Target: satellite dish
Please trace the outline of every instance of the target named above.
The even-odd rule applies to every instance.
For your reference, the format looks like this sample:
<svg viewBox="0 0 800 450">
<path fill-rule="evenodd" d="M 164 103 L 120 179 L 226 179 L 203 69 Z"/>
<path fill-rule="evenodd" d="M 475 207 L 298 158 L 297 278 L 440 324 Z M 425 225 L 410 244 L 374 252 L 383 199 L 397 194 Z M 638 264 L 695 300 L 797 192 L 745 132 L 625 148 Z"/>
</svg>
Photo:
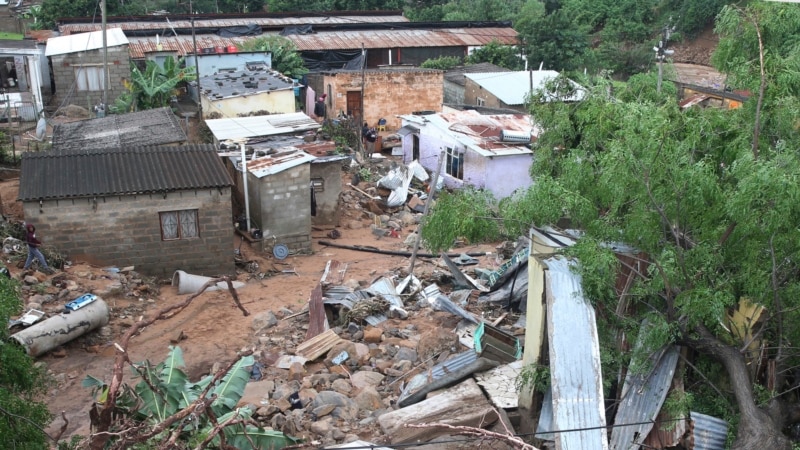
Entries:
<svg viewBox="0 0 800 450">
<path fill-rule="evenodd" d="M 47 127 L 47 123 L 45 118 L 43 117 L 38 120 L 36 130 L 36 139 L 40 141 L 44 140 L 46 132 Z"/>
</svg>

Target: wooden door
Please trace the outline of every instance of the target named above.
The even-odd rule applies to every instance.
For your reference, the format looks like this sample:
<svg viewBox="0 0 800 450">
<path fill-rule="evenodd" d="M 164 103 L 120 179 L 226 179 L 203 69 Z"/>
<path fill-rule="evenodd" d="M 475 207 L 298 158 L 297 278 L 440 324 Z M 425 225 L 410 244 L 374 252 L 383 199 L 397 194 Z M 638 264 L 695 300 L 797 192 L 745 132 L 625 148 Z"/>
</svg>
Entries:
<svg viewBox="0 0 800 450">
<path fill-rule="evenodd" d="M 357 119 L 357 123 L 361 123 L 362 113 L 362 100 L 360 91 L 347 91 L 346 105 L 347 109 L 346 112 L 349 117 L 353 117 Z"/>
</svg>

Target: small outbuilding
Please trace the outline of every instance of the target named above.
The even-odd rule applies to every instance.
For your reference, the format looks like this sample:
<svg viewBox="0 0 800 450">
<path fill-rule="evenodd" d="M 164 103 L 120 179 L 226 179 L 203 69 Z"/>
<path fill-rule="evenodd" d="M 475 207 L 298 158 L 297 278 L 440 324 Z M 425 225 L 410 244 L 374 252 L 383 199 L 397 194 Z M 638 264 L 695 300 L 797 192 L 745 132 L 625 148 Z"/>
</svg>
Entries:
<svg viewBox="0 0 800 450">
<path fill-rule="evenodd" d="M 177 268 L 193 274 L 210 276 L 235 273 L 232 230 L 231 179 L 214 147 L 210 145 L 186 145 L 180 147 L 162 146 L 33 152 L 24 153 L 22 159 L 19 194 L 26 220 L 35 224 L 46 245 L 52 245 L 72 259 L 99 265 L 132 266 L 142 273 L 159 276 L 170 276 Z"/>
</svg>

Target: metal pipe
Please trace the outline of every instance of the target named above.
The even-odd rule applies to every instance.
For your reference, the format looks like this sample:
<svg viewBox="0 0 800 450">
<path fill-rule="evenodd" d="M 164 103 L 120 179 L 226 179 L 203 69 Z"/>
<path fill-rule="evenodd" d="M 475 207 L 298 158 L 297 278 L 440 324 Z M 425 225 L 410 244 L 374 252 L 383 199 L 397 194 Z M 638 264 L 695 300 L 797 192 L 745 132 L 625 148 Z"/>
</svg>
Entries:
<svg viewBox="0 0 800 450">
<path fill-rule="evenodd" d="M 84 334 L 106 325 L 109 320 L 109 310 L 107 304 L 99 297 L 95 301 L 77 310 L 58 314 L 9 336 L 23 347 L 28 355 L 35 357 L 45 353 Z"/>
<path fill-rule="evenodd" d="M 243 182 L 244 198 L 246 217 L 247 228 L 246 232 L 249 233 L 251 228 L 251 223 L 249 202 L 248 181 L 247 173 L 246 152 L 246 145 L 244 140 L 240 142 L 242 165 L 242 174 Z"/>
</svg>

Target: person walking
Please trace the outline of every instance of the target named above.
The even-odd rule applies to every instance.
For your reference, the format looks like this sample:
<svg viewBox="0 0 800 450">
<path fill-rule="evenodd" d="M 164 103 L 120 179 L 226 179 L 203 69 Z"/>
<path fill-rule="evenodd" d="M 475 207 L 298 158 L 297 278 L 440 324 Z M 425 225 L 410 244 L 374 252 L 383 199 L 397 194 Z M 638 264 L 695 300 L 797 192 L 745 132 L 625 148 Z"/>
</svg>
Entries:
<svg viewBox="0 0 800 450">
<path fill-rule="evenodd" d="M 42 243 L 37 238 L 35 232 L 35 226 L 29 223 L 25 225 L 26 231 L 26 242 L 28 245 L 28 255 L 24 266 L 24 270 L 28 270 L 33 262 L 34 258 L 38 260 L 42 272 L 49 274 L 53 273 L 53 270 L 48 266 L 45 258 L 39 249 Z"/>
</svg>

